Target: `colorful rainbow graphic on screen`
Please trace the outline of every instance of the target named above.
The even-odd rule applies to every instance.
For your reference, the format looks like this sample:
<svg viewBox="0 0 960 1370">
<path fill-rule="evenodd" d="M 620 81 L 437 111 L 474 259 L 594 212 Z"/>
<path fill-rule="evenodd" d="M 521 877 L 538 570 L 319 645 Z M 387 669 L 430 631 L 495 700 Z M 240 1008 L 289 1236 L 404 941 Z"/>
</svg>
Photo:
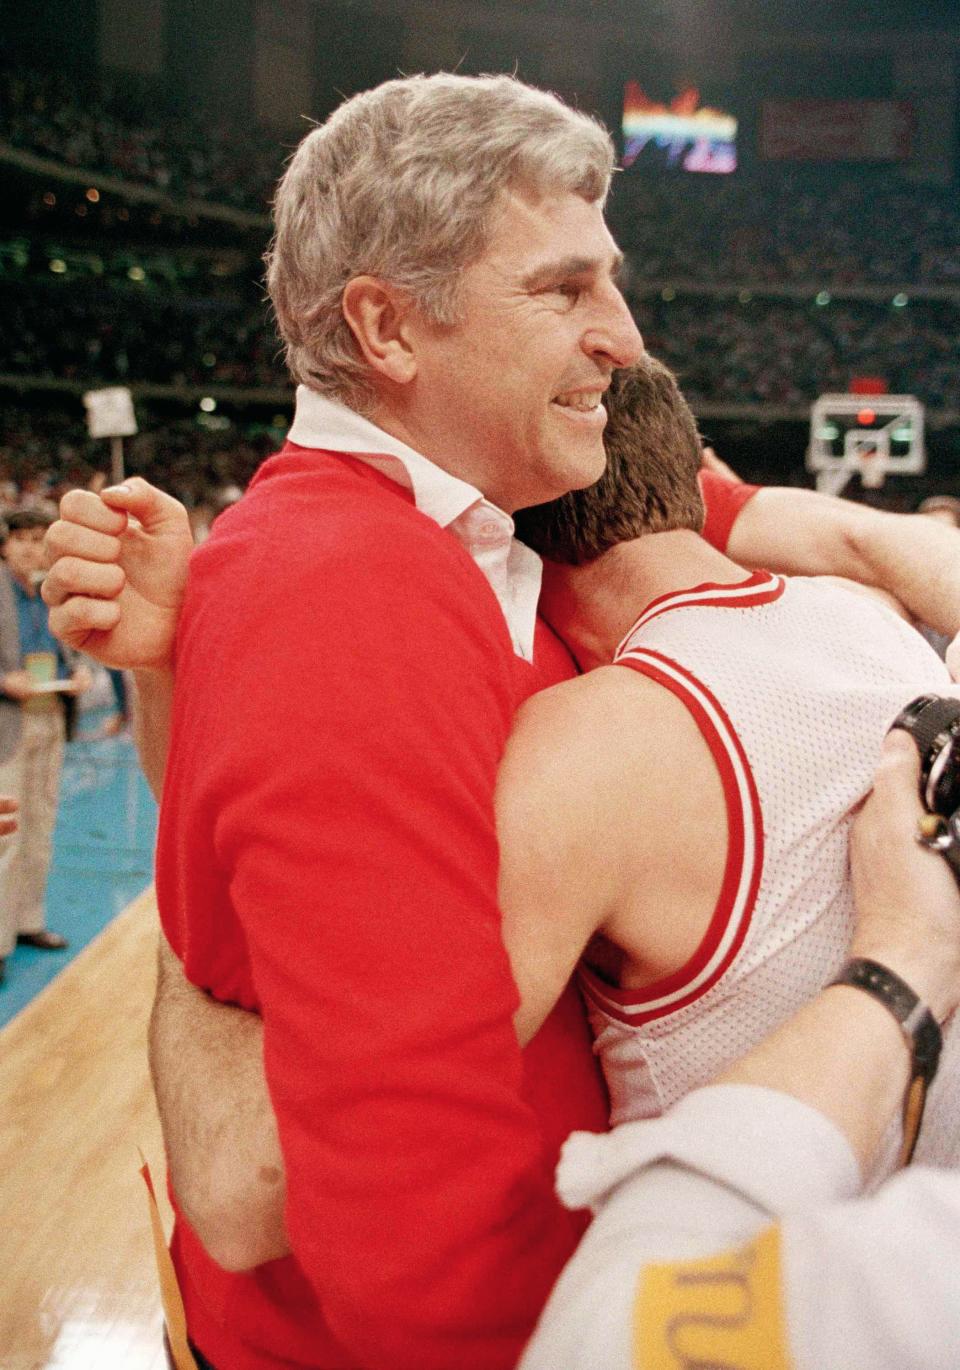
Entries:
<svg viewBox="0 0 960 1370">
<path fill-rule="evenodd" d="M 738 121 L 734 116 L 706 106 L 700 107 L 700 92 L 694 87 L 685 87 L 668 105 L 648 99 L 637 81 L 630 81 L 625 85 L 623 119 L 624 152 L 623 167 L 629 167 L 646 147 L 651 144 L 664 151 L 668 165 L 681 165 L 685 170 L 725 174 L 736 170 L 736 140 Z"/>
</svg>

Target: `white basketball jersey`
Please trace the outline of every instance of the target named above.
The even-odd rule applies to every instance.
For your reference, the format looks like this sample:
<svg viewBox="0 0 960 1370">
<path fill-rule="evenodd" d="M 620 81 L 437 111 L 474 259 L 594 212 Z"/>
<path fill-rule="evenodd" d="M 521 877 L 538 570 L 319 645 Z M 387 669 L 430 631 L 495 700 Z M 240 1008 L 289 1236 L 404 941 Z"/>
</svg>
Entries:
<svg viewBox="0 0 960 1370">
<path fill-rule="evenodd" d="M 679 971 L 640 990 L 617 989 L 584 967 L 581 979 L 611 1099 L 613 1124 L 657 1115 L 695 1087 L 709 1082 L 785 1020 L 835 975 L 846 961 L 854 912 L 847 849 L 853 810 L 869 791 L 886 730 L 902 707 L 918 694 L 940 691 L 951 683 L 944 665 L 917 632 L 882 605 L 830 582 L 757 573 L 734 585 L 704 585 L 663 597 L 651 604 L 619 647 L 614 661 L 659 681 L 686 705 L 710 747 L 722 782 L 728 822 L 728 853 L 722 888 L 710 925 L 696 953 Z M 929 1102 L 916 1158 L 946 1163 L 960 1162 L 960 1039 L 949 1034 Z M 899 1140 L 891 1134 L 880 1168 L 890 1169 Z"/>
</svg>

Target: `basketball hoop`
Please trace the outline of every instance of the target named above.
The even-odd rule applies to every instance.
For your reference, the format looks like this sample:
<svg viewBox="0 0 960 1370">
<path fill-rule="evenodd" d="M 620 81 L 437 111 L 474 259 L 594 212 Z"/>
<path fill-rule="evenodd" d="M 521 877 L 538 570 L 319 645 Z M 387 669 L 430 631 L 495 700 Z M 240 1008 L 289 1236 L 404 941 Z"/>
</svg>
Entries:
<svg viewBox="0 0 960 1370">
<path fill-rule="evenodd" d="M 858 476 L 864 490 L 879 490 L 888 476 L 921 473 L 926 467 L 923 405 L 913 396 L 873 394 L 866 400 L 861 392 L 821 395 L 812 408 L 809 446 L 807 452 L 807 469 L 816 475 L 817 489 L 832 494 L 840 494 L 854 476 Z"/>
</svg>

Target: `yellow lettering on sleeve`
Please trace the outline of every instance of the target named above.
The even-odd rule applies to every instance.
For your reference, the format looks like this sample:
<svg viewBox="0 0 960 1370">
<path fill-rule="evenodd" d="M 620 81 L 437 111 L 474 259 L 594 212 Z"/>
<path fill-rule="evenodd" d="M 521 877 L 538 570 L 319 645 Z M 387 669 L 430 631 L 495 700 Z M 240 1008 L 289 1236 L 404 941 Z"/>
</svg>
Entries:
<svg viewBox="0 0 960 1370">
<path fill-rule="evenodd" d="M 649 1266 L 641 1274 L 633 1311 L 633 1364 L 636 1370 L 775 1370 L 792 1370 L 784 1316 L 779 1228 L 771 1227 L 747 1244 L 714 1257 Z"/>
</svg>

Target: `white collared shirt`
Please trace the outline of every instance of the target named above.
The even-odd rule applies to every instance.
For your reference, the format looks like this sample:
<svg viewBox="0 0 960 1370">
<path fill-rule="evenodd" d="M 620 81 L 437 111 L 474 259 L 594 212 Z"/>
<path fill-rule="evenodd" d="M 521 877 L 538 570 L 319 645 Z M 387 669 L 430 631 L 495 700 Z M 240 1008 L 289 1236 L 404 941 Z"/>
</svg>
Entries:
<svg viewBox="0 0 960 1370">
<path fill-rule="evenodd" d="M 298 446 L 351 453 L 412 492 L 417 508 L 458 539 L 487 579 L 503 611 L 516 654 L 532 662 L 537 605 L 543 568 L 539 556 L 513 537 L 514 523 L 510 516 L 487 500 L 478 489 L 453 475 L 340 402 L 301 385 L 297 387 L 295 417 L 287 438 Z"/>
</svg>

